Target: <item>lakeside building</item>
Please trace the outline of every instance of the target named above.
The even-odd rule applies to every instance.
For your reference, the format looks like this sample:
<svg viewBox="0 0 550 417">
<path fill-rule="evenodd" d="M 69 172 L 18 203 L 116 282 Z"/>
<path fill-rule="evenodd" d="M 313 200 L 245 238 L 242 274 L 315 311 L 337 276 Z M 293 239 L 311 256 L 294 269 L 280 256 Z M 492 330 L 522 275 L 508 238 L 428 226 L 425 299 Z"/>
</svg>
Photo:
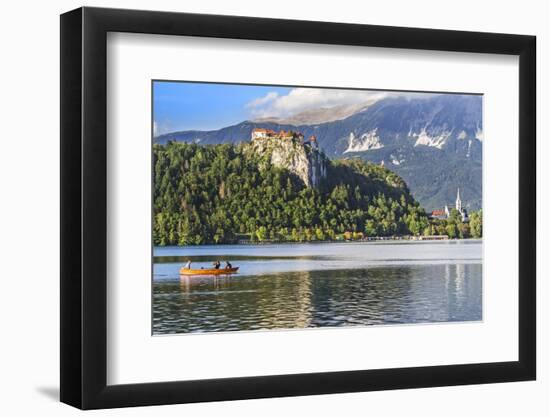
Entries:
<svg viewBox="0 0 550 417">
<path fill-rule="evenodd" d="M 457 197 L 455 201 L 455 208 L 458 212 L 461 217 L 463 222 L 469 222 L 469 216 L 467 211 L 465 207 L 463 207 L 461 198 L 460 197 L 460 190 L 458 187 L 457 192 Z M 450 217 L 450 212 L 449 205 L 445 203 L 444 209 L 437 209 L 432 211 L 431 217 L 435 219 L 446 219 Z"/>
</svg>

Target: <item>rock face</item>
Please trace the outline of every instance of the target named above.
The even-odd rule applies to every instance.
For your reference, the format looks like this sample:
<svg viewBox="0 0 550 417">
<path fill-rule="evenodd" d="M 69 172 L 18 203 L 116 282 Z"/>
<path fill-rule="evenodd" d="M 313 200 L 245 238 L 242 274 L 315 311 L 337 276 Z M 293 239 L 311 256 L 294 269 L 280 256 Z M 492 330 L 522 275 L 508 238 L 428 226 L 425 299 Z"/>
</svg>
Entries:
<svg viewBox="0 0 550 417">
<path fill-rule="evenodd" d="M 380 140 L 379 136 L 377 134 L 377 128 L 362 134 L 360 137 L 356 137 L 353 132 L 350 133 L 349 137 L 349 141 L 348 148 L 342 153 L 355 152 L 360 152 L 367 151 L 373 149 L 380 149 L 384 147 Z"/>
<path fill-rule="evenodd" d="M 255 155 L 274 166 L 286 169 L 298 176 L 307 187 L 318 187 L 322 179 L 326 178 L 327 168 L 327 159 L 324 154 L 317 149 L 315 145 L 303 141 L 297 138 L 287 138 L 270 137 L 264 138 L 253 139 L 250 144 L 251 150 Z"/>
</svg>

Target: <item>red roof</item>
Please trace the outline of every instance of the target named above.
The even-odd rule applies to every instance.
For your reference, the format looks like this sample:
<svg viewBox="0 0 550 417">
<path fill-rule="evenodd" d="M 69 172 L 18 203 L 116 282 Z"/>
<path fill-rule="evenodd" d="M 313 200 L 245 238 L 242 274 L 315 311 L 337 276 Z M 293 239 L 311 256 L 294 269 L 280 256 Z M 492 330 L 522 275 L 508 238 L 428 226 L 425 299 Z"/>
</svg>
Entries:
<svg viewBox="0 0 550 417">
<path fill-rule="evenodd" d="M 270 129 L 260 128 L 256 128 L 252 130 L 252 133 L 264 133 L 268 135 L 275 135 L 276 133 L 276 132 Z"/>
<path fill-rule="evenodd" d="M 274 136 L 283 137 L 294 136 L 296 137 L 303 138 L 304 136 L 301 132 L 296 132 L 281 130 L 278 132 L 276 132 L 270 129 L 260 128 L 254 128 L 252 131 L 253 134 L 258 133 L 263 133 L 267 135 L 268 136 Z M 316 141 L 316 137 L 311 135 L 310 140 L 311 141 L 315 142 Z"/>
<path fill-rule="evenodd" d="M 431 216 L 440 216 L 445 215 L 445 211 L 443 210 L 433 210 L 431 214 L 433 215 Z"/>
</svg>

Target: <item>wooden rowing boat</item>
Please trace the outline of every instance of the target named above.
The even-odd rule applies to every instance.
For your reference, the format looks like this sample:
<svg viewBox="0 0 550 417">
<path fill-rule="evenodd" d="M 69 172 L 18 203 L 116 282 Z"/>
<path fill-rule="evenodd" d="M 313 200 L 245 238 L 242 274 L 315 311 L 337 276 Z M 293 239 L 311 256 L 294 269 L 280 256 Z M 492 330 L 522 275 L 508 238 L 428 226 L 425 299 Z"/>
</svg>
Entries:
<svg viewBox="0 0 550 417">
<path fill-rule="evenodd" d="M 179 270 L 181 275 L 216 275 L 233 274 L 238 272 L 239 267 L 228 268 L 212 269 L 188 269 L 183 267 Z"/>
</svg>

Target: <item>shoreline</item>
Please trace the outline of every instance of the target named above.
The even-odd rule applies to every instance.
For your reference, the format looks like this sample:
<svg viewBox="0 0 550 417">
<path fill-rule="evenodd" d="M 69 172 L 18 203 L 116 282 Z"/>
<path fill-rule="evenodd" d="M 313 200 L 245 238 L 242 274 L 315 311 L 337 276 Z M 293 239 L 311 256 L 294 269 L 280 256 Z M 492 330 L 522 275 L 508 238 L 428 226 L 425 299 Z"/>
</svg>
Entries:
<svg viewBox="0 0 550 417">
<path fill-rule="evenodd" d="M 208 246 L 213 247 L 236 246 L 267 246 L 286 245 L 309 244 L 313 245 L 320 244 L 357 244 L 385 242 L 390 243 L 394 242 L 413 243 L 444 242 L 448 243 L 461 242 L 470 242 L 483 241 L 483 237 L 479 238 L 427 239 L 397 238 L 385 237 L 383 238 L 374 238 L 359 240 L 346 240 L 304 241 L 300 242 L 292 241 L 268 241 L 256 242 L 252 241 L 227 243 L 208 243 L 197 245 L 153 245 L 152 248 L 171 248 L 169 247 L 186 248 L 201 247 Z"/>
</svg>

